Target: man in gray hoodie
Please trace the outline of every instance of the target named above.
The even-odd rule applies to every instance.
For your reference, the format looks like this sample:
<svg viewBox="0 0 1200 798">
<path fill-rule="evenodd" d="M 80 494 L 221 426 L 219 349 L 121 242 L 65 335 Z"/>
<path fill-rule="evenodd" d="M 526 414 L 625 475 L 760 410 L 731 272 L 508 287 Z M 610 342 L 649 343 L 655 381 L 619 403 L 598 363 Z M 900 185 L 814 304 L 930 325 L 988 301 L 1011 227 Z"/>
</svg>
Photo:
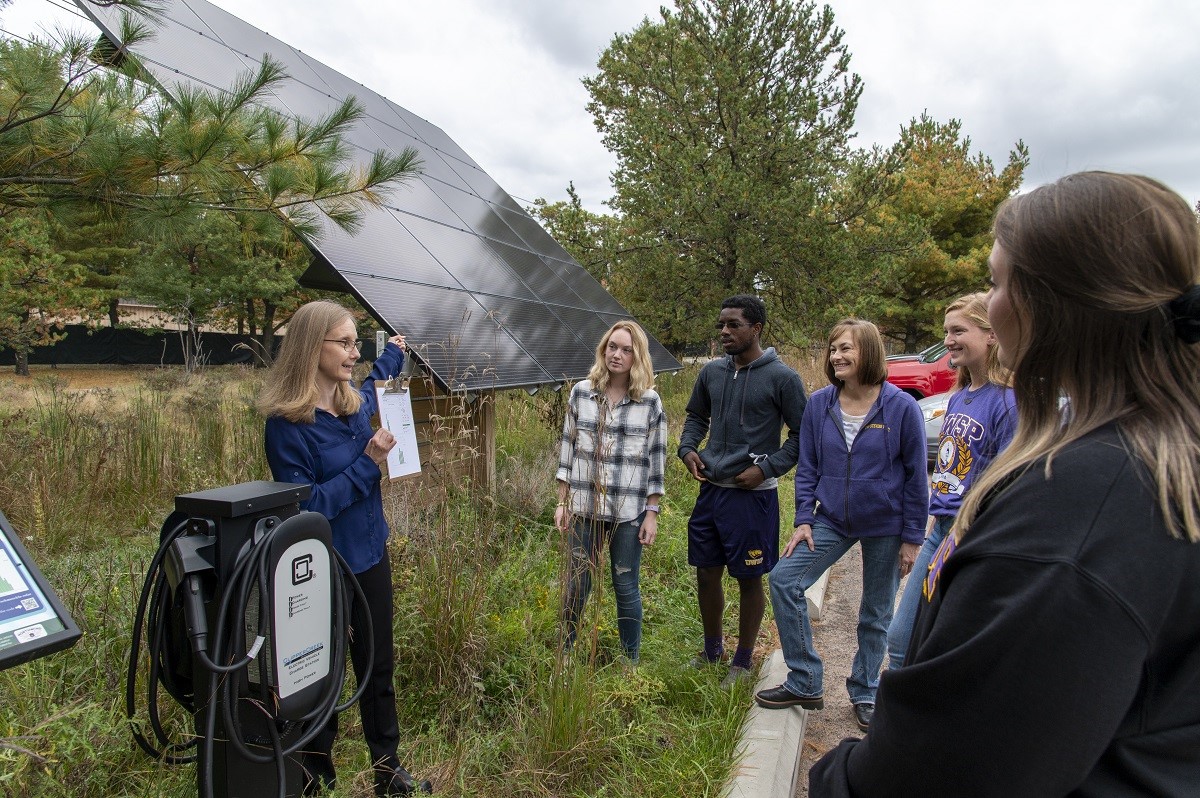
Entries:
<svg viewBox="0 0 1200 798">
<path fill-rule="evenodd" d="M 726 357 L 708 362 L 700 372 L 688 404 L 678 455 L 701 486 L 689 523 L 689 564 L 696 567 L 698 599 L 704 634 L 704 652 L 697 664 L 720 662 L 724 654 L 722 625 L 724 608 L 723 575 L 725 568 L 739 583 L 740 605 L 737 648 L 723 686 L 730 686 L 750 676 L 751 656 L 765 609 L 762 578 L 778 560 L 779 532 L 777 481 L 797 464 L 799 426 L 807 398 L 799 375 L 779 360 L 774 348 L 762 349 L 760 337 L 767 318 L 764 302 L 753 295 L 736 295 L 723 301 L 717 328 Z M 787 424 L 788 436 L 781 444 L 782 425 Z"/>
</svg>

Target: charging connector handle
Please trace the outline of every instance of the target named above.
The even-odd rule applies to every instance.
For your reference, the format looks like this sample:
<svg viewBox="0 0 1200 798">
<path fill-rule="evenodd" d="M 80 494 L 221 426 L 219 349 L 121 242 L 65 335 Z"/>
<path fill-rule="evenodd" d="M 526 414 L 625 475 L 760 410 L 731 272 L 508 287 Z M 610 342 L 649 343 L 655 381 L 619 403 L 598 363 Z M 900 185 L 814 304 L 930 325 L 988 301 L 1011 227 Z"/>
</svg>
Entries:
<svg viewBox="0 0 1200 798">
<path fill-rule="evenodd" d="M 208 652 L 208 626 L 205 605 L 210 599 L 203 578 L 215 579 L 215 568 L 211 560 L 214 545 L 212 539 L 206 535 L 187 535 L 173 540 L 164 559 L 164 569 L 168 584 L 176 598 L 182 604 L 191 650 L 195 653 Z"/>
</svg>

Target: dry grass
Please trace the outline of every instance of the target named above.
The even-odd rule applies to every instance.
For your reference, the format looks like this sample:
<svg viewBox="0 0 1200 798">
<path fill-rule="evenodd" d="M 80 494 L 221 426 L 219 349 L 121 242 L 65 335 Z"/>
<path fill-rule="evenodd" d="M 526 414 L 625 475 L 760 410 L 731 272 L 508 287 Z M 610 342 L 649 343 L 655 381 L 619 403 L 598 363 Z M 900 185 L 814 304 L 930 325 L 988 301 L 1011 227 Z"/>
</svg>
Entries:
<svg viewBox="0 0 1200 798">
<path fill-rule="evenodd" d="M 802 378 L 806 391 L 810 393 L 829 384 L 824 371 L 825 364 L 823 348 L 812 348 L 805 350 L 789 350 L 781 353 L 781 359 L 796 371 Z"/>
<path fill-rule="evenodd" d="M 30 377 L 18 376 L 10 369 L 0 370 L 0 410 L 17 410 L 34 405 L 36 389 L 52 386 L 67 395 L 79 398 L 82 410 L 93 412 L 102 405 L 107 408 L 124 409 L 144 390 L 177 394 L 218 389 L 225 392 L 235 390 L 253 370 L 242 366 L 210 367 L 190 375 L 180 366 L 73 365 L 54 368 L 34 365 L 30 367 Z"/>
<path fill-rule="evenodd" d="M 86 390 L 96 388 L 118 388 L 136 386 L 144 384 L 148 373 L 160 370 L 160 367 L 144 366 L 90 365 L 52 367 L 32 364 L 30 377 L 17 376 L 11 369 L 0 370 L 0 386 L 9 387 L 31 387 L 36 380 L 51 378 L 63 381 L 66 387 L 72 390 Z"/>
</svg>

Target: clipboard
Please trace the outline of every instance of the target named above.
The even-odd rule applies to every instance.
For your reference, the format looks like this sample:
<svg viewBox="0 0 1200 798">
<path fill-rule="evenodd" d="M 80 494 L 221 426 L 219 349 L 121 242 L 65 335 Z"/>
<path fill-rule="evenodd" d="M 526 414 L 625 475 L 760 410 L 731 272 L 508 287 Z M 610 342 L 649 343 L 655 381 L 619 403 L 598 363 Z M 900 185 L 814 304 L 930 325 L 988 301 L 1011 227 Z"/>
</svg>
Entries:
<svg viewBox="0 0 1200 798">
<path fill-rule="evenodd" d="M 396 444 L 388 454 L 387 463 L 388 478 L 393 480 L 419 473 L 421 468 L 409 387 L 410 379 L 406 375 L 388 380 L 381 385 L 375 385 L 381 427 L 388 429 L 395 436 Z"/>
</svg>

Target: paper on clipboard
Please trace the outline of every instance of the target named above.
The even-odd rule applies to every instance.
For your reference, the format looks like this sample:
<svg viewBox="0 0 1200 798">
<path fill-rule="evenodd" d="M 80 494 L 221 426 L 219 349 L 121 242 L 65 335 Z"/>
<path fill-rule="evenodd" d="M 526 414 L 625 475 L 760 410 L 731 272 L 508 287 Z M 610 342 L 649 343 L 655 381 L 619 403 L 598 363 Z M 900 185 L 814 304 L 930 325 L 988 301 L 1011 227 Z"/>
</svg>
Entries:
<svg viewBox="0 0 1200 798">
<path fill-rule="evenodd" d="M 396 444 L 389 453 L 387 460 L 388 475 L 391 480 L 421 472 L 416 433 L 409 390 L 398 379 L 376 387 L 381 426 L 391 432 L 396 440 Z"/>
</svg>

